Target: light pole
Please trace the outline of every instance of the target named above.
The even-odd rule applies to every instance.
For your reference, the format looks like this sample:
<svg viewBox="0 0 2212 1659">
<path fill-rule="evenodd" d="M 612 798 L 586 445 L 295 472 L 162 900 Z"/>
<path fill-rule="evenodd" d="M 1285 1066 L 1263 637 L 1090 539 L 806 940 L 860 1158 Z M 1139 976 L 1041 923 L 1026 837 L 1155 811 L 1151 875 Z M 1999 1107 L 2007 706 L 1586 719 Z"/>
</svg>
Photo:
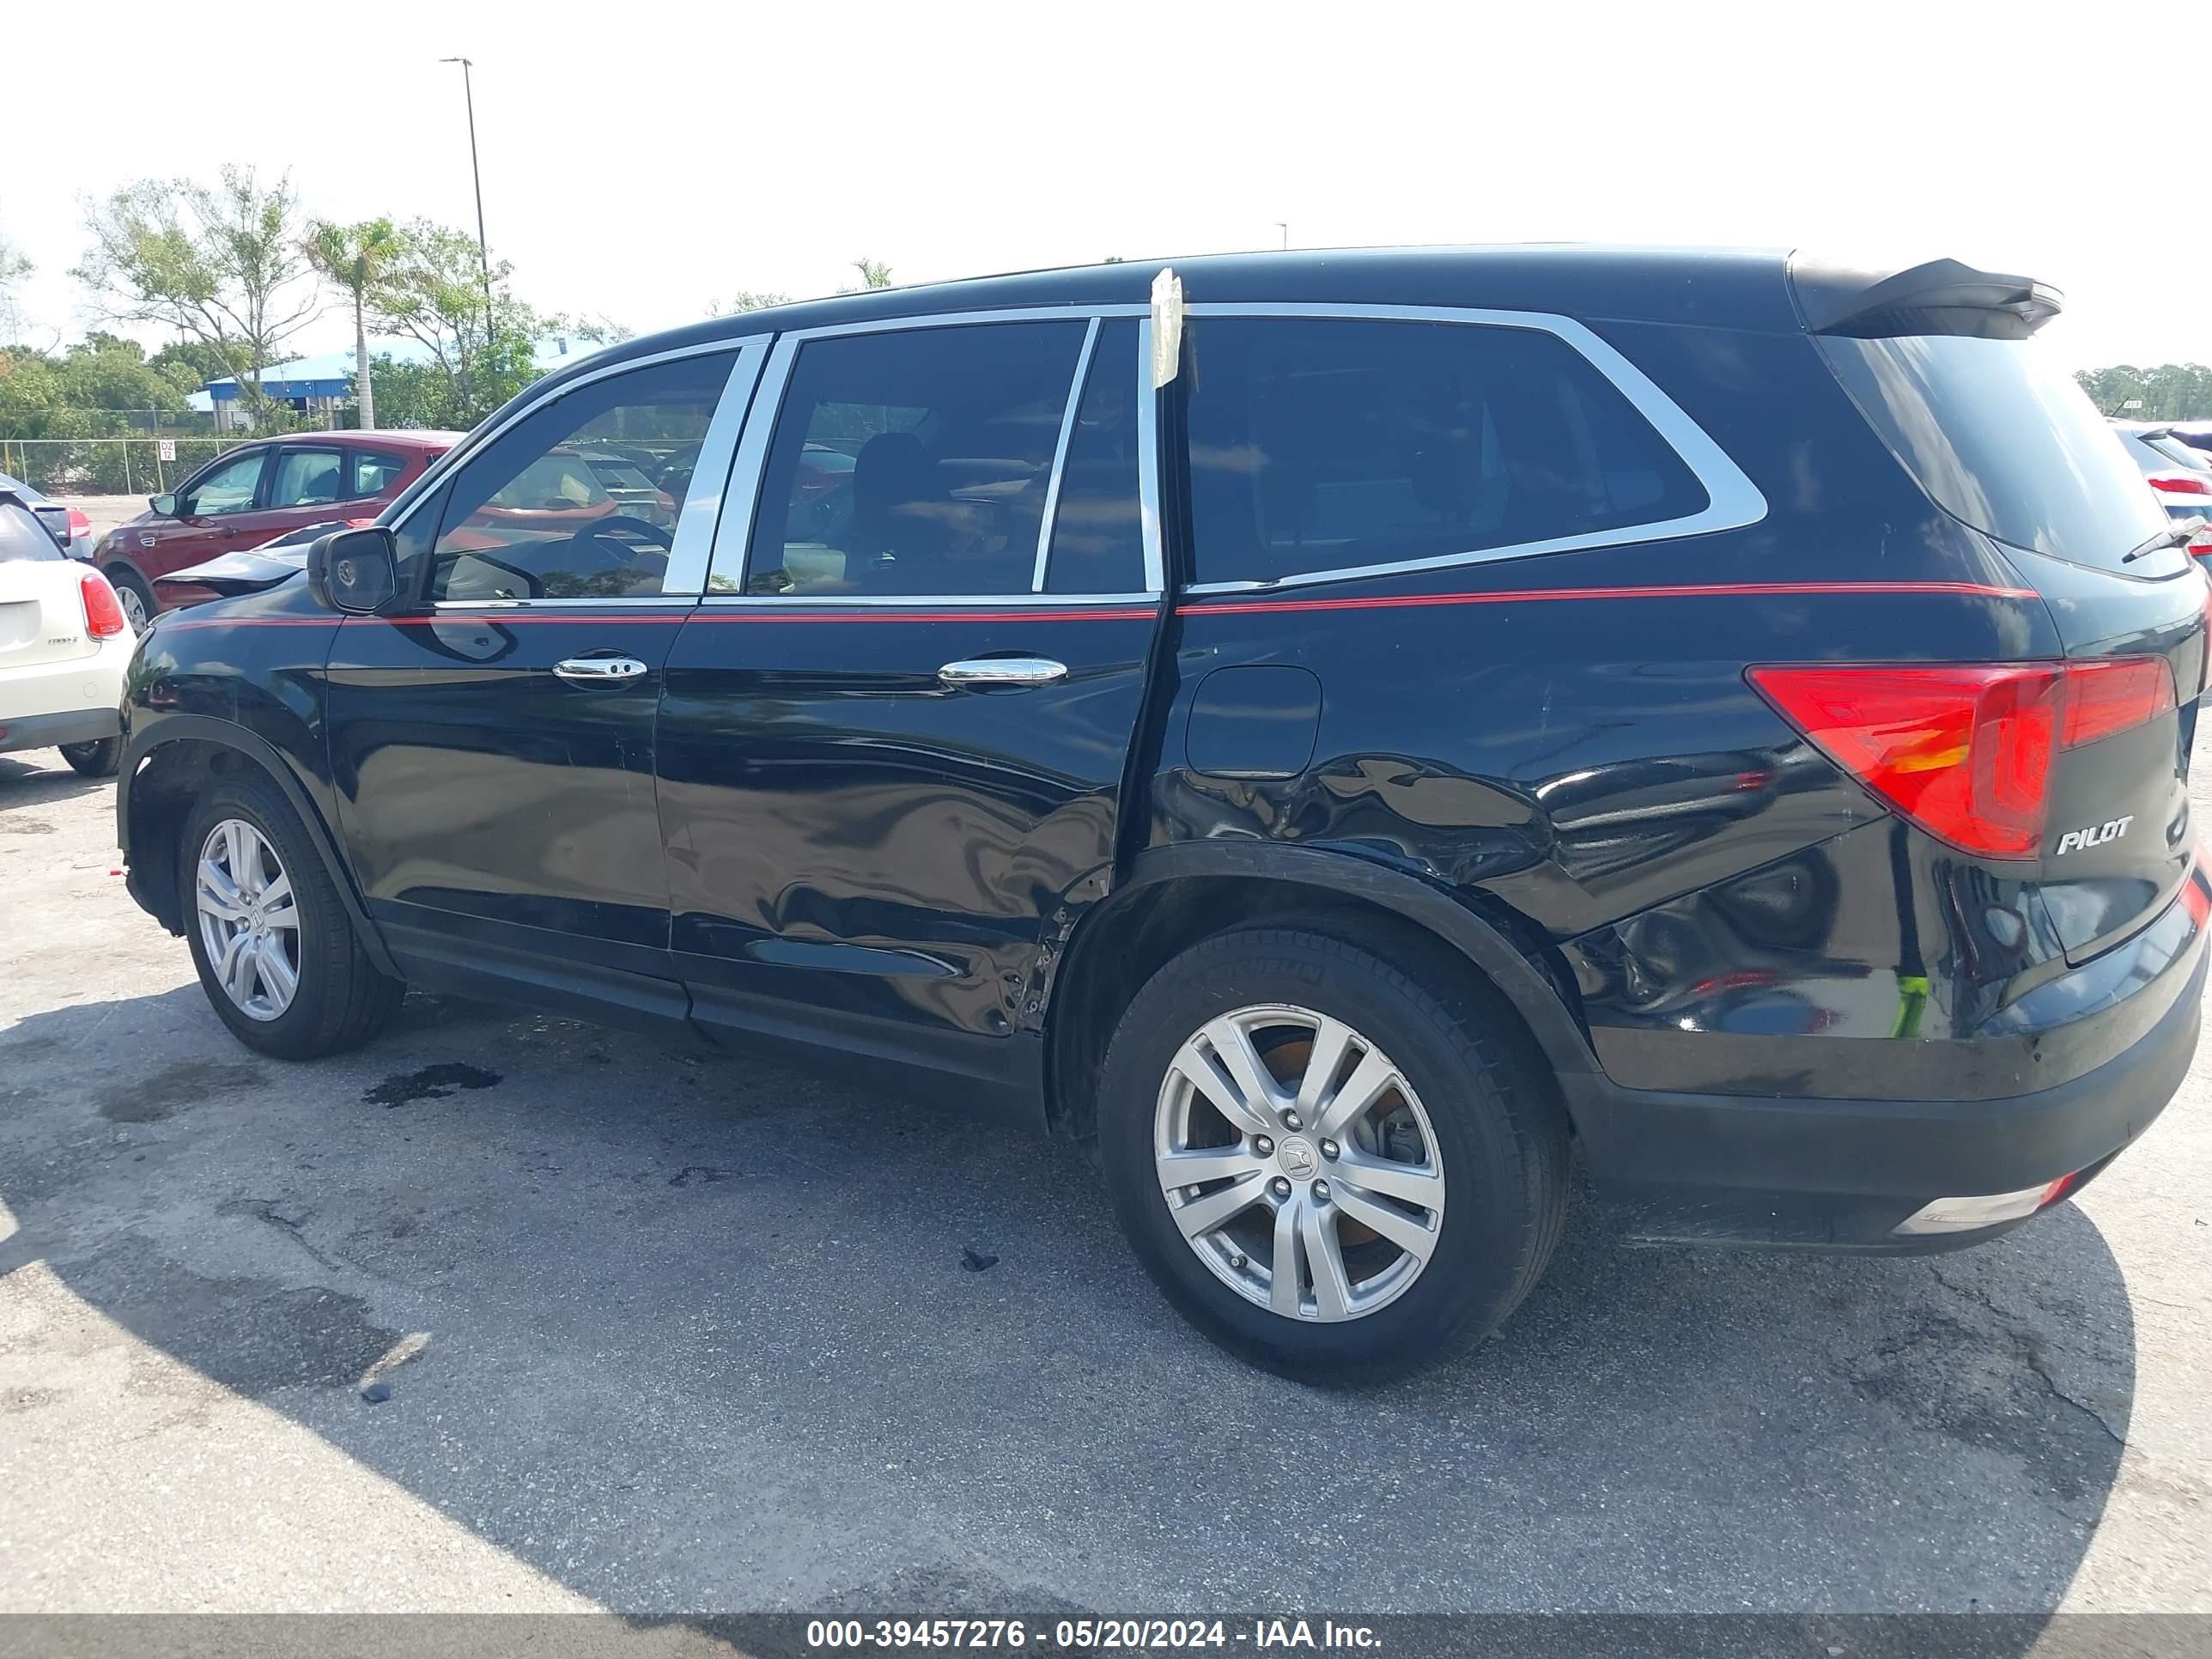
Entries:
<svg viewBox="0 0 2212 1659">
<path fill-rule="evenodd" d="M 1287 222 L 1273 222 L 1281 232 L 1281 247 L 1284 251 L 1287 251 L 1288 242 L 1288 228 Z"/>
<path fill-rule="evenodd" d="M 491 343 L 494 333 L 493 305 L 485 231 L 472 97 L 472 60 L 465 56 L 441 58 L 441 64 L 459 64 L 464 70 L 465 94 L 467 107 L 472 171 L 478 227 L 480 261 L 486 307 L 487 346 Z"/>
</svg>

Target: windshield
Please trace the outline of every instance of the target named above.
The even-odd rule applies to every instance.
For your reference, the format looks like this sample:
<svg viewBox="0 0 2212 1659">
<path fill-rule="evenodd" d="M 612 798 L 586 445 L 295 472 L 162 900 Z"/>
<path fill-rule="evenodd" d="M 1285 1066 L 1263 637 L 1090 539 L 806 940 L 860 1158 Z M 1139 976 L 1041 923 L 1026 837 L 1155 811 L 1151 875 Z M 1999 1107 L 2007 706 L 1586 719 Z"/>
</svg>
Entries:
<svg viewBox="0 0 2212 1659">
<path fill-rule="evenodd" d="M 2168 528 L 2164 513 L 2112 429 L 2064 369 L 2050 360 L 2039 343 L 1948 336 L 1911 336 L 1865 339 L 1820 336 L 1818 343 L 1854 401 L 1930 497 L 1950 514 L 2003 542 L 2076 562 L 2117 569 L 2124 556 Z"/>
</svg>

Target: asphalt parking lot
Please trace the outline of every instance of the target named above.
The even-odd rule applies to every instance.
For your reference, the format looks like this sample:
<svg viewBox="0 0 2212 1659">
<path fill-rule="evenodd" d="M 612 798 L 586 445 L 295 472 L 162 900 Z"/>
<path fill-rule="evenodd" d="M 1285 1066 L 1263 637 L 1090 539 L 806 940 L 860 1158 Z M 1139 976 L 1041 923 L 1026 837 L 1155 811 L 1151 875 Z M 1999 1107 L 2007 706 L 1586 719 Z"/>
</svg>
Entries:
<svg viewBox="0 0 2212 1659">
<path fill-rule="evenodd" d="M 1137 1271 L 1082 1157 L 781 1069 L 500 1009 L 418 997 L 368 1050 L 310 1066 L 264 1061 L 234 1043 L 207 1010 L 185 951 L 128 901 L 112 844 L 112 792 L 42 753 L 0 758 L 0 1610 L 612 1609 L 630 1616 L 763 1608 L 1356 1609 L 2212 1612 L 2212 1048 L 2165 1119 L 2079 1201 L 1977 1253 L 1881 1261 L 1620 1248 L 1577 1220 L 1547 1279 L 1500 1337 L 1469 1362 L 1377 1394 L 1322 1394 L 1243 1369 L 1185 1330 Z M 362 1398 L 363 1375 L 419 1335 L 380 1404 Z"/>
</svg>

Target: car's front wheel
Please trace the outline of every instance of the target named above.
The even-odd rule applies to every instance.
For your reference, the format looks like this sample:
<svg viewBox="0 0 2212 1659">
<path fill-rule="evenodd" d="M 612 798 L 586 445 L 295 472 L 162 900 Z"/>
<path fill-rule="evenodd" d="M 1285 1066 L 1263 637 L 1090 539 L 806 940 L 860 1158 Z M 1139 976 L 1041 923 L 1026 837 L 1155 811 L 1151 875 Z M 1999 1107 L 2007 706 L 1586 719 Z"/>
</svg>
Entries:
<svg viewBox="0 0 2212 1659">
<path fill-rule="evenodd" d="M 1113 1037 L 1101 1079 L 1099 1151 L 1115 1208 L 1139 1257 L 1177 1308 L 1215 1340 L 1263 1365 L 1315 1382 L 1367 1381 L 1402 1373 L 1469 1346 L 1497 1326 L 1532 1286 L 1558 1239 L 1565 1203 L 1565 1121 L 1535 1058 L 1501 1001 L 1409 939 L 1402 963 L 1315 928 L 1273 926 L 1239 929 L 1200 943 L 1165 965 L 1134 998 Z"/>
<path fill-rule="evenodd" d="M 223 781 L 202 797 L 189 817 L 180 849 L 179 889 L 191 896 L 186 931 L 198 977 L 216 1014 L 249 1048 L 283 1058 L 303 1059 L 337 1053 L 366 1041 L 388 1020 L 404 994 L 404 986 L 378 971 L 361 946 L 331 876 L 290 804 L 266 778 L 248 775 Z"/>
<path fill-rule="evenodd" d="M 119 565 L 104 571 L 115 592 L 119 606 L 134 635 L 143 635 L 150 625 L 157 611 L 149 586 L 135 572 Z"/>
</svg>

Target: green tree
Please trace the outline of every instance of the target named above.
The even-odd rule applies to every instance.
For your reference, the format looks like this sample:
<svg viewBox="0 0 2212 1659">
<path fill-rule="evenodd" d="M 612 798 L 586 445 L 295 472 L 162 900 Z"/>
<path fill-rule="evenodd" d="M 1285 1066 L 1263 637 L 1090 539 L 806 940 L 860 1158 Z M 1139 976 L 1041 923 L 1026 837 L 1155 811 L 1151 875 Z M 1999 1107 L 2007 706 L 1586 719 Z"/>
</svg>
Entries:
<svg viewBox="0 0 2212 1659">
<path fill-rule="evenodd" d="M 863 257 L 850 262 L 861 279 L 859 288 L 844 288 L 839 292 L 847 293 L 886 289 L 893 286 L 893 276 L 890 267 L 886 262 Z"/>
<path fill-rule="evenodd" d="M 2171 421 L 2212 419 L 2212 368 L 2203 365 L 2168 363 L 2148 368 L 2124 365 L 2077 372 L 2076 379 L 2101 412 L 2111 417 L 2147 421 Z M 2136 408 L 2126 407 L 2131 402 L 2140 404 Z"/>
<path fill-rule="evenodd" d="M 0 236 L 0 340 L 13 340 L 21 333 L 22 321 L 17 310 L 14 290 L 17 284 L 35 269 L 4 236 Z"/>
<path fill-rule="evenodd" d="M 163 347 L 149 360 L 151 368 L 189 391 L 197 392 L 228 373 L 221 356 L 210 348 L 196 341 L 177 341 Z"/>
<path fill-rule="evenodd" d="M 264 371 L 280 358 L 280 347 L 319 314 L 319 297 L 302 246 L 297 198 L 286 174 L 264 188 L 251 167 L 225 166 L 214 186 L 185 179 L 136 181 L 88 208 L 86 223 L 93 245 L 73 275 L 84 283 L 105 314 L 115 321 L 155 325 L 190 337 L 214 350 L 258 417 L 269 407 L 261 388 Z"/>
<path fill-rule="evenodd" d="M 318 220 L 310 224 L 302 247 L 310 264 L 319 274 L 348 297 L 353 308 L 356 337 L 356 378 L 360 427 L 369 429 L 376 425 L 372 365 L 368 346 L 368 309 L 370 293 L 404 250 L 400 234 L 388 217 L 346 225 Z"/>
<path fill-rule="evenodd" d="M 143 348 L 137 341 L 96 331 L 68 349 L 60 361 L 60 392 L 66 406 L 77 410 L 123 411 L 143 418 L 150 412 L 172 417 L 165 423 L 173 424 L 185 413 L 188 396 L 203 384 L 200 379 L 168 374 L 148 360 Z M 141 418 L 128 424 L 150 428 L 166 422 Z"/>
<path fill-rule="evenodd" d="M 365 309 L 381 331 L 414 338 L 430 352 L 429 377 L 410 377 L 410 400 L 419 410 L 428 404 L 437 411 L 434 422 L 417 418 L 414 423 L 467 427 L 510 394 L 499 389 L 513 374 L 512 349 L 502 349 L 504 336 L 522 350 L 526 362 L 533 320 L 502 295 L 512 273 L 508 262 L 497 262 L 490 268 L 495 294 L 491 334 L 488 337 L 478 250 L 472 234 L 419 218 L 400 228 L 400 248 L 367 291 Z"/>
<path fill-rule="evenodd" d="M 11 449 L 12 471 L 27 471 L 31 482 L 41 488 L 75 487 L 111 492 L 136 489 L 149 459 L 143 450 L 137 455 L 141 471 L 134 472 L 121 445 L 96 441 L 150 432 L 182 435 L 211 428 L 211 417 L 185 412 L 185 398 L 201 383 L 198 374 L 171 375 L 148 361 L 141 345 L 120 336 L 95 332 L 63 353 L 18 348 L 0 351 L 0 432 L 11 440 L 41 440 Z"/>
<path fill-rule="evenodd" d="M 494 299 L 490 331 L 487 333 L 477 246 L 470 233 L 417 219 L 400 229 L 400 249 L 367 291 L 366 314 L 379 331 L 414 339 L 427 349 L 428 362 L 409 365 L 382 357 L 374 368 L 390 424 L 467 428 L 538 377 L 538 343 L 556 337 L 597 347 L 628 337 L 628 331 L 605 318 L 584 319 L 538 312 L 511 295 L 511 266 L 504 260 L 492 264 Z"/>
<path fill-rule="evenodd" d="M 711 301 L 706 313 L 708 317 L 729 316 L 761 309 L 771 308 L 792 303 L 792 296 L 778 291 L 740 290 L 726 301 Z"/>
</svg>

